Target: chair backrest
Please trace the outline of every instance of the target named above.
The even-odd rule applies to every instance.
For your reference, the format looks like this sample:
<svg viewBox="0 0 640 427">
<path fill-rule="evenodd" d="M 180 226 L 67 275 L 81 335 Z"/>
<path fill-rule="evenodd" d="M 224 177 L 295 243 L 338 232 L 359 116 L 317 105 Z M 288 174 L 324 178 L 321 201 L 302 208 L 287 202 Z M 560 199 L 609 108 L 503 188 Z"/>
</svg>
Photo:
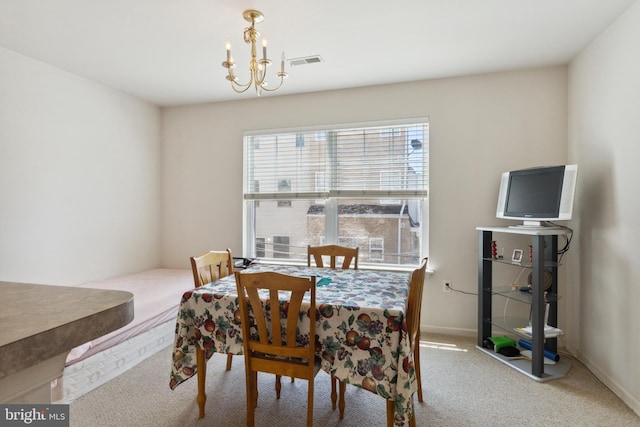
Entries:
<svg viewBox="0 0 640 427">
<path fill-rule="evenodd" d="M 308 369 L 312 379 L 315 360 L 315 315 L 310 316 L 309 338 L 303 340 L 304 345 L 298 345 L 296 338 L 302 303 L 305 293 L 310 292 L 310 305 L 308 313 L 316 313 L 316 288 L 315 275 L 309 278 L 292 276 L 275 272 L 266 272 L 246 273 L 236 272 L 235 277 L 239 299 L 245 360 L 247 364 L 247 372 L 254 370 L 289 376 L 297 376 L 296 368 L 282 368 L 283 364 L 291 364 L 298 365 L 300 369 Z M 258 293 L 262 290 L 268 291 L 268 301 L 263 304 Z M 257 329 L 257 336 L 251 336 L 251 324 Z M 275 302 L 279 302 L 279 309 L 274 309 Z M 281 358 L 294 358 L 302 360 L 285 360 Z M 286 318 L 286 328 L 281 324 Z M 251 367 L 252 362 L 257 366 Z"/>
<path fill-rule="evenodd" d="M 425 279 L 425 275 L 428 258 L 424 258 L 417 269 L 412 272 L 409 284 L 409 290 L 407 306 L 407 316 L 406 318 L 409 337 L 412 349 L 417 345 L 420 328 L 421 308 L 423 291 Z"/>
<path fill-rule="evenodd" d="M 230 249 L 226 249 L 226 251 L 210 251 L 198 256 L 190 258 L 194 280 L 195 287 L 199 287 L 217 280 L 226 276 L 234 274 L 234 267 L 233 258 Z"/>
<path fill-rule="evenodd" d="M 341 267 L 343 269 L 349 269 L 353 260 L 354 269 L 358 269 L 359 248 L 348 247 L 336 245 L 312 246 L 308 245 L 308 252 L 307 256 L 308 266 L 311 266 L 311 258 L 313 258 L 317 267 L 324 267 L 323 256 L 328 256 L 330 259 L 330 268 L 336 269 L 336 257 L 343 257 L 343 261 Z"/>
</svg>

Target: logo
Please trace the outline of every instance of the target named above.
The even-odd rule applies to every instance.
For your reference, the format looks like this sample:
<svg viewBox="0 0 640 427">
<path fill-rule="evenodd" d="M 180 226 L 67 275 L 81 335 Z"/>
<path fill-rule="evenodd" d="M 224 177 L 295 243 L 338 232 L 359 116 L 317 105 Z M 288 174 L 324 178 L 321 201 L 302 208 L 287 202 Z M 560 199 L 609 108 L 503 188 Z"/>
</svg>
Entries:
<svg viewBox="0 0 640 427">
<path fill-rule="evenodd" d="M 69 405 L 58 405 L 54 404 L 48 405 L 18 404 L 0 404 L 0 426 L 27 426 L 50 427 L 69 427 Z"/>
</svg>

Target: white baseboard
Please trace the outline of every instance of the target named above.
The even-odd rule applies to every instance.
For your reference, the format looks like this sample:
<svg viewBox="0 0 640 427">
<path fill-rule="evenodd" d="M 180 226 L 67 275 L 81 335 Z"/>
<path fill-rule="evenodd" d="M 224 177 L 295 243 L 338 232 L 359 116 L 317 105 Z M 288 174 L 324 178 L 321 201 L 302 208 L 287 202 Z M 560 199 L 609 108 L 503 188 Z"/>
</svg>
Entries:
<svg viewBox="0 0 640 427">
<path fill-rule="evenodd" d="M 598 365 L 568 344 L 566 347 L 562 346 L 572 355 L 587 367 L 587 369 L 617 396 L 638 415 L 640 416 L 640 402 L 618 383 L 598 367 Z M 467 337 L 477 337 L 477 329 L 454 328 L 428 325 L 421 325 L 421 337 L 423 341 L 430 334 L 436 334 Z"/>
<path fill-rule="evenodd" d="M 447 335 L 467 337 L 477 337 L 477 329 L 456 328 L 435 326 L 425 325 L 421 325 L 420 332 L 421 330 L 421 337 L 424 338 L 428 334 L 434 334 Z"/>
<path fill-rule="evenodd" d="M 570 346 L 569 349 L 570 353 L 574 355 L 578 360 L 584 364 L 587 369 L 593 373 L 596 377 L 639 416 L 640 416 L 640 402 L 623 387 L 598 367 L 598 365 L 579 351 Z"/>
</svg>

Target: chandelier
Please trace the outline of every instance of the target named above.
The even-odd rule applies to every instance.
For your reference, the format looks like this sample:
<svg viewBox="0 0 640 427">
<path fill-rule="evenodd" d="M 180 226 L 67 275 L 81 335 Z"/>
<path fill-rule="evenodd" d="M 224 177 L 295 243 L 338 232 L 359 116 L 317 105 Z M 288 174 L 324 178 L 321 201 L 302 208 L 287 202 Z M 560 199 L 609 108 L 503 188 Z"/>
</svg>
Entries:
<svg viewBox="0 0 640 427">
<path fill-rule="evenodd" d="M 238 78 L 234 73 L 235 63 L 232 58 L 231 53 L 230 42 L 226 43 L 226 60 L 221 65 L 229 71 L 226 79 L 230 81 L 232 89 L 238 93 L 244 93 L 253 85 L 259 97 L 263 90 L 273 92 L 279 89 L 282 85 L 284 80 L 288 75 L 284 70 L 285 55 L 282 53 L 281 58 L 280 71 L 275 74 L 280 80 L 279 84 L 273 88 L 267 88 L 267 83 L 265 80 L 267 67 L 273 62 L 267 56 L 267 44 L 265 39 L 263 39 L 262 48 L 262 58 L 258 59 L 256 49 L 256 40 L 260 37 L 260 33 L 255 29 L 255 24 L 264 20 L 263 14 L 256 10 L 247 10 L 243 12 L 243 18 L 252 25 L 244 29 L 244 40 L 246 44 L 251 44 L 251 57 L 249 65 L 249 81 L 245 84 L 239 83 Z"/>
</svg>

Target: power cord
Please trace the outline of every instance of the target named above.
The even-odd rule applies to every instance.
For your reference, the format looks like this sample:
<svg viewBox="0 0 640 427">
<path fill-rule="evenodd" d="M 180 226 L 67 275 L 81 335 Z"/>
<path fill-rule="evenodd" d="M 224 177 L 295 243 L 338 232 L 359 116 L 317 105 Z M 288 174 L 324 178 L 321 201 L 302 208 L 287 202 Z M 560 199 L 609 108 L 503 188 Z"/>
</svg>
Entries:
<svg viewBox="0 0 640 427">
<path fill-rule="evenodd" d="M 568 230 L 570 234 L 563 235 L 565 242 L 564 247 L 558 250 L 557 255 L 559 256 L 557 261 L 559 264 L 563 256 L 563 255 L 569 251 L 571 242 L 573 237 L 573 229 L 566 226 L 556 224 L 550 221 L 546 222 L 551 225 L 556 226 Z M 477 296 L 477 293 L 464 291 L 457 289 L 453 288 L 448 282 L 446 287 L 453 292 L 457 292 L 463 294 L 469 295 L 473 295 Z M 520 272 L 513 283 L 517 283 L 522 274 L 527 268 L 523 268 Z M 505 313 L 506 311 L 506 303 L 505 305 Z"/>
<path fill-rule="evenodd" d="M 449 283 L 446 284 L 447 288 L 453 292 L 457 292 L 462 294 L 473 295 L 477 296 L 477 293 L 470 292 L 464 291 L 457 289 L 453 288 Z"/>
<path fill-rule="evenodd" d="M 549 221 L 548 223 L 552 225 L 569 231 L 569 233 L 565 235 L 561 236 L 565 239 L 565 243 L 564 247 L 558 250 L 557 255 L 559 256 L 557 260 L 559 264 L 564 254 L 569 251 L 571 242 L 573 237 L 573 229 L 570 228 L 566 226 L 560 225 L 554 223 Z"/>
</svg>

